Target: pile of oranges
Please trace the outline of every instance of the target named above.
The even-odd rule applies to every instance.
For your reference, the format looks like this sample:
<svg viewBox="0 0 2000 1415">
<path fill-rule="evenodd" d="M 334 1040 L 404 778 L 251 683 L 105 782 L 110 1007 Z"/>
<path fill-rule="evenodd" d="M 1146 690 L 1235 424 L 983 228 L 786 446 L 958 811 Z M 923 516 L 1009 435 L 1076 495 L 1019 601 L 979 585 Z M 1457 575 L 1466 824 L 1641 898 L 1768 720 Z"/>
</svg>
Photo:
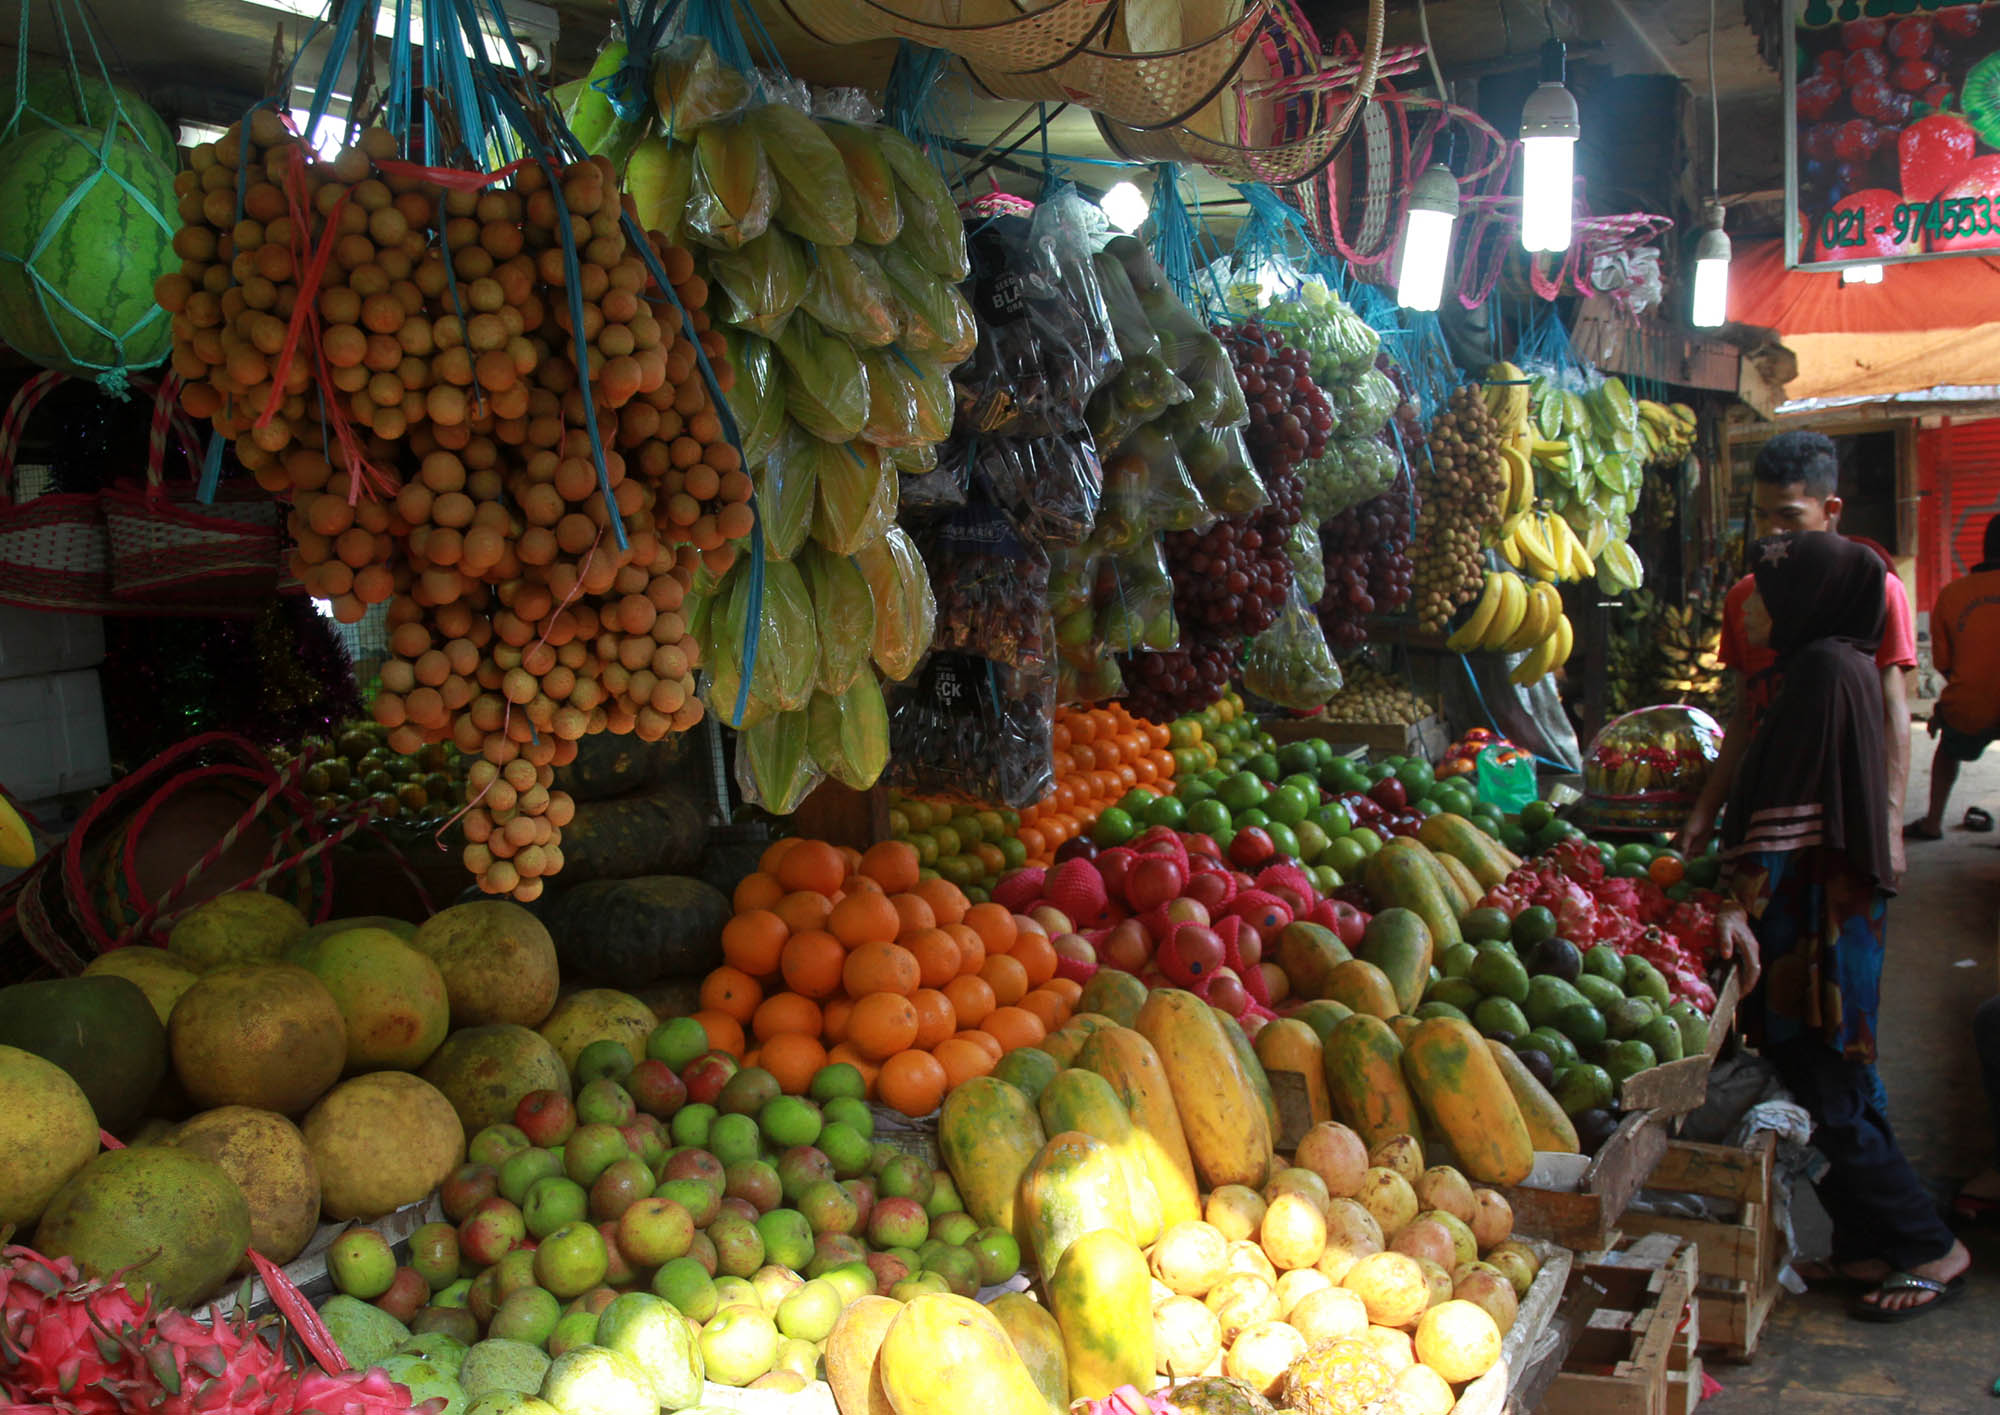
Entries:
<svg viewBox="0 0 2000 1415">
<path fill-rule="evenodd" d="M 1052 735 L 1055 784 L 1051 792 L 1022 811 L 1018 834 L 1031 864 L 1049 865 L 1061 844 L 1091 829 L 1100 813 L 1139 786 L 1170 793 L 1175 769 L 1168 726 L 1132 716 L 1119 701 L 1106 706 L 1084 709 L 1064 707 L 1057 710 Z"/>
<path fill-rule="evenodd" d="M 813 839 L 775 841 L 733 894 L 734 914 L 721 935 L 724 964 L 707 975 L 696 1014 L 713 1046 L 772 1074 L 786 1093 L 804 1093 L 822 1065 L 844 1062 L 855 1066 L 868 1082 L 870 1097 L 913 1117 L 931 1113 L 951 1088 L 991 1070 L 1006 1052 L 1038 1043 L 1072 1016 L 1081 989 L 1056 975 L 1057 954 L 1042 928 L 994 903 L 970 903 L 959 886 L 941 878 L 921 879 L 918 851 L 906 842 L 885 841 L 862 853 Z"/>
</svg>

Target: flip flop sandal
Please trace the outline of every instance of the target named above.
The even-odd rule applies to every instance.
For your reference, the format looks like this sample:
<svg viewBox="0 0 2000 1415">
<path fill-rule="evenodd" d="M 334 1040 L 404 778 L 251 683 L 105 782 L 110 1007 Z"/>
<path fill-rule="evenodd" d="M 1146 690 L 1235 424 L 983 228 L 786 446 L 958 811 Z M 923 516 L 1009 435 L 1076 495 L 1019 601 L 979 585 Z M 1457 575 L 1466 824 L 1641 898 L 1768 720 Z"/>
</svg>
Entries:
<svg viewBox="0 0 2000 1415">
<path fill-rule="evenodd" d="M 1917 1319 L 1949 1304 L 1963 1293 L 1967 1286 L 1964 1274 L 1943 1282 L 1899 1271 L 1886 1279 L 1873 1290 L 1882 1296 L 1922 1292 L 1934 1294 L 1932 1300 L 1913 1306 L 1889 1310 L 1860 1298 L 1851 1305 L 1849 1311 L 1852 1319 L 1879 1324 L 1895 1324 Z"/>
<path fill-rule="evenodd" d="M 1962 823 L 1966 830 L 1979 833 L 1987 833 L 1993 831 L 1995 822 L 1992 814 L 1983 808 L 1973 806 L 1965 811 Z"/>
<path fill-rule="evenodd" d="M 2000 1199 L 1961 1194 L 1954 1197 L 1947 1207 L 1947 1221 L 1957 1227 L 1982 1228 L 2000 1225 Z"/>
<path fill-rule="evenodd" d="M 1942 839 L 1942 832 L 1930 830 L 1921 819 L 1909 822 L 1903 829 L 1902 834 L 1906 840 L 1933 841 Z"/>
</svg>

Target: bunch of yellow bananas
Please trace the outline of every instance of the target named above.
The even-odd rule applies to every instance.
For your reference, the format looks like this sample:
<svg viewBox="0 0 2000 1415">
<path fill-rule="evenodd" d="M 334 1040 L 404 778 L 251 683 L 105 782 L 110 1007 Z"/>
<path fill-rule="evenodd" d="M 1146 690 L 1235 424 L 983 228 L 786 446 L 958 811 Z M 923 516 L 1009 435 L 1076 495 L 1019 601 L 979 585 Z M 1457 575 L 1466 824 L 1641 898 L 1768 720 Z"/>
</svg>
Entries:
<svg viewBox="0 0 2000 1415">
<path fill-rule="evenodd" d="M 1529 580 L 1510 570 L 1488 570 L 1482 593 L 1464 622 L 1446 640 L 1446 649 L 1462 653 L 1475 650 L 1526 654 L 1508 677 L 1515 685 L 1535 682 L 1569 658 L 1575 635 L 1552 579 Z"/>
<path fill-rule="evenodd" d="M 1641 398 L 1636 404 L 1638 416 L 1637 430 L 1646 468 L 1677 467 L 1693 449 L 1698 419 L 1693 409 L 1684 403 L 1668 405 Z"/>
<path fill-rule="evenodd" d="M 1592 577 L 1596 572 L 1591 551 L 1564 517 L 1538 505 L 1519 518 L 1508 533 L 1498 541 L 1497 548 L 1508 564 L 1538 580 L 1573 582 Z"/>
</svg>

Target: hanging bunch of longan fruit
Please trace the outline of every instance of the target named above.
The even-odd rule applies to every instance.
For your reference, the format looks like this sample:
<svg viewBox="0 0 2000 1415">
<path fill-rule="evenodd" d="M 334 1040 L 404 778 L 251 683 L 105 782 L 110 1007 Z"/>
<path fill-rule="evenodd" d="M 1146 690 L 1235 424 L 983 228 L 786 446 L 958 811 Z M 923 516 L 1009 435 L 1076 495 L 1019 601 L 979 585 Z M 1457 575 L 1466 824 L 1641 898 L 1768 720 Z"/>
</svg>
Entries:
<svg viewBox="0 0 2000 1415">
<path fill-rule="evenodd" d="M 561 865 L 560 832 L 573 807 L 550 783 L 584 734 L 609 730 L 655 740 L 699 722 L 698 649 L 681 609 L 697 568 L 724 573 L 752 522 L 750 481 L 699 368 L 704 354 L 721 390 L 732 381 L 689 253 L 650 235 L 651 255 L 674 292 L 670 301 L 619 219 L 627 204 L 606 160 L 518 166 L 501 184 L 410 166 L 387 131 L 371 128 L 332 161 L 320 161 L 274 113 L 263 111 L 196 150 L 179 179 L 182 270 L 160 280 L 156 296 L 172 316 L 184 407 L 211 420 L 261 486 L 290 501 L 295 574 L 346 623 L 386 600 L 390 640 L 373 713 L 401 754 L 447 739 L 471 757 L 463 859 L 487 891 L 531 901 Z"/>
<path fill-rule="evenodd" d="M 1416 484 L 1421 506 L 1412 555 L 1414 563 L 1413 609 L 1420 628 L 1442 633 L 1458 607 L 1477 598 L 1484 586 L 1485 564 L 1482 548 L 1487 531 L 1497 523 L 1508 480 L 1500 453 L 1501 434 L 1477 384 L 1463 384 L 1451 391 L 1447 406 L 1433 417 L 1426 442 L 1426 455 L 1417 459 Z"/>
</svg>

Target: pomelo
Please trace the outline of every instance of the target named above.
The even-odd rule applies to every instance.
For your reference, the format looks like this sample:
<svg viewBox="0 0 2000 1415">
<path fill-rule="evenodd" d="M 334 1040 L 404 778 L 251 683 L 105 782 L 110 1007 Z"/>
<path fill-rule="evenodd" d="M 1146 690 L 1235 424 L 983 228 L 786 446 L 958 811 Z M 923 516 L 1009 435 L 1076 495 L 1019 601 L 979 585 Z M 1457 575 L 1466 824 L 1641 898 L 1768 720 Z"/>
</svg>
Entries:
<svg viewBox="0 0 2000 1415">
<path fill-rule="evenodd" d="M 86 1096 L 66 1071 L 36 1054 L 0 1044 L 0 1153 L 11 1157 L 0 1169 L 0 1229 L 11 1224 L 25 1230 L 33 1225 L 52 1196 L 98 1152 L 98 1126 Z"/>
<path fill-rule="evenodd" d="M 548 1089 L 571 1094 L 571 1076 L 562 1059 L 544 1038 L 526 1027 L 509 1023 L 465 1028 L 451 1033 L 424 1065 L 420 1075 L 445 1095 L 457 1112 L 468 1136 L 490 1125 L 511 1122 L 520 1099 L 533 1090 Z"/>
<path fill-rule="evenodd" d="M 86 1275 L 103 1279 L 122 1272 L 130 1282 L 152 1284 L 163 1302 L 186 1308 L 212 1292 L 241 1262 L 249 1242 L 250 1212 L 242 1191 L 218 1164 L 189 1150 L 155 1145 L 99 1153 L 50 1198 L 36 1231 L 36 1247 L 49 1256 L 71 1256 Z"/>
<path fill-rule="evenodd" d="M 321 1182 L 321 1208 L 329 1219 L 370 1219 L 422 1199 L 438 1187 L 465 1158 L 465 1134 L 457 1114 L 448 1099 L 423 1079 L 403 1072 L 383 1071 L 352 1078 L 331 1089 L 306 1116 L 301 1128 Z"/>
<path fill-rule="evenodd" d="M 259 891 L 234 891 L 203 902 L 176 921 L 169 936 L 168 950 L 201 972 L 229 964 L 277 961 L 288 946 L 307 930 L 307 921 L 290 902 Z"/>
<path fill-rule="evenodd" d="M 311 1155 L 300 1130 L 281 1114 L 242 1106 L 226 1106 L 200 1113 L 173 1129 L 161 1143 L 205 1156 L 222 1168 L 243 1192 L 250 1209 L 251 1246 L 275 1264 L 288 1263 L 300 1253 L 313 1236 L 319 1221 L 320 1186 Z"/>
<path fill-rule="evenodd" d="M 145 993 L 163 1026 L 168 1022 L 173 1006 L 199 975 L 199 970 L 182 958 L 157 947 L 135 945 L 116 949 L 98 956 L 84 969 L 84 976 L 119 976 L 132 982 Z"/>
<path fill-rule="evenodd" d="M 363 926 L 324 936 L 310 947 L 299 951 L 298 962 L 321 980 L 338 1004 L 345 1024 L 348 1074 L 384 1069 L 417 1070 L 447 1037 L 451 1011 L 445 981 L 435 961 L 386 929 Z"/>
<path fill-rule="evenodd" d="M 479 899 L 442 910 L 419 927 L 411 943 L 434 960 L 445 979 L 454 1027 L 509 1023 L 532 1028 L 538 1026 L 555 1006 L 559 978 L 556 952 L 549 931 L 533 914 L 516 903 Z"/>
<path fill-rule="evenodd" d="M 199 1106 L 245 1105 L 293 1116 L 303 1111 L 337 1080 L 346 1061 L 346 1026 L 334 997 L 312 972 L 292 964 L 264 963 L 220 967 L 206 974 L 183 995 L 169 1022 L 168 1037 L 175 1071 L 190 1098 Z"/>
</svg>

